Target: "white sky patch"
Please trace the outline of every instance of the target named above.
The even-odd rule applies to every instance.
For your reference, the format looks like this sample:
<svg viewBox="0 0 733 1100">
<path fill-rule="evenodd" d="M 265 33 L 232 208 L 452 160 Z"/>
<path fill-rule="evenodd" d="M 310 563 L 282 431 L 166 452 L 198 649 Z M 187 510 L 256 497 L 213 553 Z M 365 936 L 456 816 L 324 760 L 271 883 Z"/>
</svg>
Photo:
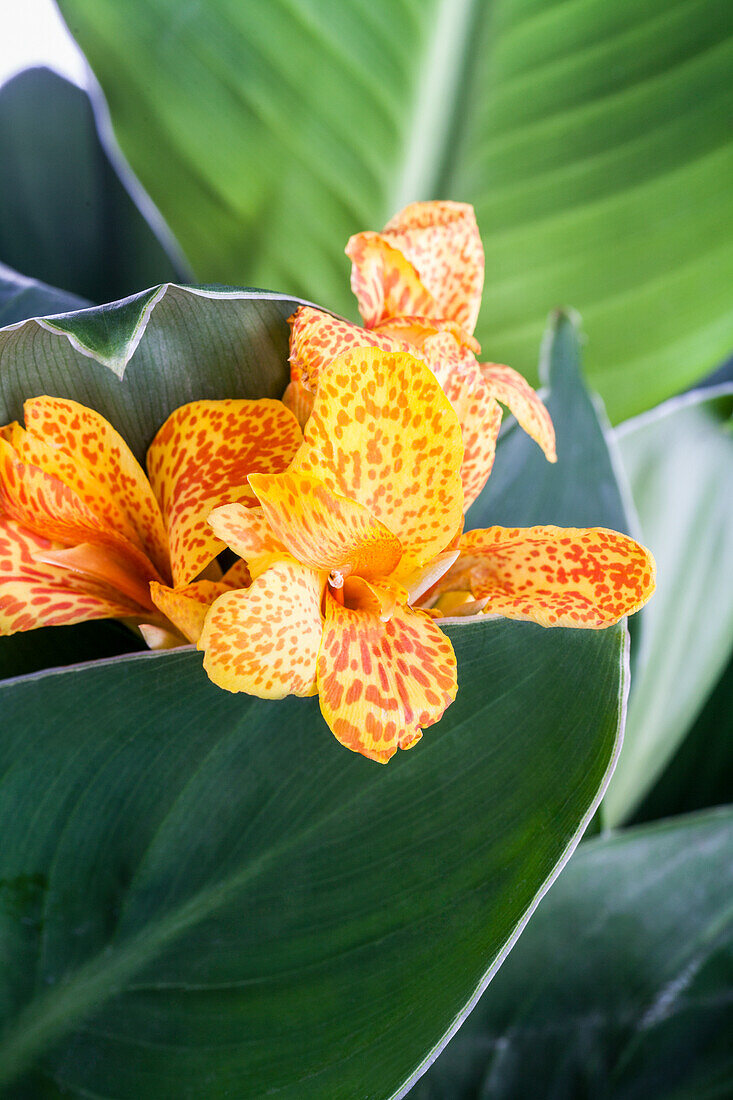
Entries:
<svg viewBox="0 0 733 1100">
<path fill-rule="evenodd" d="M 87 87 L 87 72 L 85 59 L 64 24 L 53 0 L 0 0 L 0 85 L 21 70 L 36 65 L 46 65 L 82 87 Z"/>
</svg>

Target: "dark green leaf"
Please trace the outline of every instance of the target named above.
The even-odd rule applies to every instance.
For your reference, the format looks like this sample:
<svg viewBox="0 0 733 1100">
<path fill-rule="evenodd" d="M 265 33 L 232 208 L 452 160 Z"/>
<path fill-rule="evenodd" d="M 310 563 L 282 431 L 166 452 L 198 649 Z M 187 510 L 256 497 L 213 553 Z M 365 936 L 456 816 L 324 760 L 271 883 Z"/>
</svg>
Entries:
<svg viewBox="0 0 733 1100">
<path fill-rule="evenodd" d="M 0 88 L 0 260 L 26 275 L 99 303 L 115 299 L 155 283 L 190 275 L 180 261 L 174 262 L 132 199 L 100 143 L 89 97 L 81 89 L 48 69 L 38 68 L 22 72 Z M 56 311 L 78 306 L 65 305 Z"/>
<path fill-rule="evenodd" d="M 733 941 L 730 901 L 733 884 L 733 812 L 728 809 L 584 843 L 539 910 L 513 953 L 461 1031 L 410 1095 L 415 1100 L 564 1100 L 583 1096 L 595 1100 L 720 1100 L 729 1095 L 733 1061 L 731 1054 Z"/>
<path fill-rule="evenodd" d="M 84 308 L 92 304 L 74 295 L 26 277 L 0 263 L 0 328 L 28 318 L 48 315 Z"/>
<path fill-rule="evenodd" d="M 657 591 L 641 616 L 642 635 L 634 654 L 634 675 L 624 748 L 601 812 L 606 823 L 613 826 L 627 820 L 675 753 L 727 663 L 733 647 L 733 513 L 733 437 L 726 422 L 733 388 L 729 384 L 688 394 L 618 428 L 616 436 L 640 518 L 642 538 L 657 558 Z M 730 730 L 722 729 L 719 736 L 727 737 Z"/>
<path fill-rule="evenodd" d="M 122 658 L 0 684 L 1 875 L 4 880 L 2 1006 L 9 1026 L 0 1059 L 5 1083 L 34 1068 L 22 1094 L 124 1100 L 278 1096 L 295 1100 L 394 1096 L 446 1037 L 501 961 L 536 902 L 573 848 L 599 798 L 615 754 L 624 692 L 625 632 L 621 626 L 603 632 L 545 631 L 532 624 L 482 622 L 449 628 L 459 659 L 459 695 L 442 722 L 384 769 L 341 748 L 325 728 L 315 699 L 268 702 L 222 692 L 208 682 L 193 651 Z"/>
<path fill-rule="evenodd" d="M 467 527 L 556 525 L 563 526 L 603 526 L 628 533 L 630 526 L 625 507 L 625 482 L 619 486 L 617 465 L 604 430 L 607 425 L 605 414 L 599 402 L 588 393 L 581 374 L 580 333 L 576 322 L 567 314 L 559 313 L 552 318 L 543 343 L 540 368 L 541 378 L 550 388 L 547 404 L 556 431 L 558 462 L 549 464 L 540 449 L 514 422 L 500 439 L 494 468 L 484 491 L 467 513 Z"/>
<path fill-rule="evenodd" d="M 60 7 L 106 92 L 119 143 L 201 278 L 279 287 L 353 313 L 343 249 L 351 232 L 378 228 L 403 205 L 418 198 L 445 197 L 474 202 L 484 238 L 487 278 L 479 332 L 487 357 L 532 374 L 545 316 L 558 304 L 572 304 L 582 312 L 591 342 L 589 376 L 616 420 L 650 407 L 716 366 L 733 347 L 733 315 L 729 290 L 733 268 L 733 174 L 731 163 L 733 8 L 728 0 L 584 0 L 583 4 L 541 0 L 380 0 L 293 0 L 289 3 L 219 0 L 185 6 L 172 17 L 170 0 L 60 0 Z"/>
<path fill-rule="evenodd" d="M 46 627 L 9 636 L 0 636 L 0 680 L 23 675 L 45 669 L 114 656 L 147 649 L 142 639 L 117 621 L 100 621 L 70 626 Z"/>
</svg>

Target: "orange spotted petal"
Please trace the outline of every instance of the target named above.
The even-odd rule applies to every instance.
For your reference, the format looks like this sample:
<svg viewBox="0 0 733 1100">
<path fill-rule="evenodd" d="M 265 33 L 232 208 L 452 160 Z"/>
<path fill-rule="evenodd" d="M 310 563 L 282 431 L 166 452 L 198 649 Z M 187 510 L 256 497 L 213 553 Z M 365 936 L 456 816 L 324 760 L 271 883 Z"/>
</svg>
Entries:
<svg viewBox="0 0 733 1100">
<path fill-rule="evenodd" d="M 169 575 L 168 542 L 160 510 L 145 473 L 121 436 L 99 413 L 71 400 L 43 396 L 25 401 L 24 412 L 28 434 L 18 448 L 19 456 L 53 474 L 75 491 L 97 515 L 136 544 L 149 557 L 163 577 Z M 54 466 L 49 451 L 51 447 L 60 449 Z"/>
<path fill-rule="evenodd" d="M 300 382 L 310 390 L 315 391 L 320 373 L 336 358 L 345 351 L 362 347 L 381 347 L 388 351 L 414 352 L 407 340 L 396 338 L 388 334 L 377 334 L 365 328 L 308 306 L 299 308 L 290 319 L 291 328 L 290 349 L 291 379 L 296 382 Z"/>
<path fill-rule="evenodd" d="M 328 593 L 326 599 L 326 621 L 318 662 L 318 688 L 322 713 L 337 739 L 348 748 L 384 764 L 399 748 L 408 748 L 420 738 L 422 729 L 438 721 L 456 694 L 456 661 L 450 641 L 425 613 L 397 604 L 388 622 L 383 621 L 374 611 L 344 607 Z"/>
<path fill-rule="evenodd" d="M 340 572 L 344 577 L 354 574 L 371 580 L 389 575 L 396 567 L 402 555 L 401 542 L 363 505 L 331 491 L 317 476 L 295 470 L 276 475 L 251 475 L 249 481 L 262 506 L 265 518 L 274 534 L 297 560 L 316 569 Z"/>
<path fill-rule="evenodd" d="M 525 432 L 541 447 L 548 461 L 557 462 L 554 428 L 549 413 L 536 393 L 520 373 L 507 366 L 491 363 L 481 363 L 480 369 L 489 393 L 497 400 L 507 406 Z"/>
<path fill-rule="evenodd" d="M 3 566 L 0 576 L 0 636 L 45 626 L 64 625 L 105 618 L 132 618 L 139 616 L 140 608 L 128 603 L 111 589 L 86 577 L 40 560 L 39 556 L 52 551 L 55 545 L 46 538 L 24 529 L 14 521 L 0 516 L 0 560 Z"/>
<path fill-rule="evenodd" d="M 469 532 L 461 537 L 461 557 L 437 587 L 443 591 L 469 587 L 476 599 L 487 597 L 486 613 L 517 619 L 532 620 L 543 626 L 603 628 L 638 610 L 652 595 L 655 585 L 655 562 L 649 551 L 627 536 L 604 528 L 580 529 L 548 526 L 522 529 L 497 527 Z"/>
<path fill-rule="evenodd" d="M 218 507 L 209 515 L 209 521 L 218 538 L 245 561 L 251 578 L 256 577 L 277 560 L 290 557 L 286 548 L 274 535 L 261 507 L 248 508 L 241 504 L 234 504 Z"/>
<path fill-rule="evenodd" d="M 204 580 L 199 580 L 178 590 L 153 582 L 150 586 L 150 593 L 154 604 L 188 641 L 195 644 L 200 638 L 209 609 L 217 598 L 223 594 L 233 590 L 231 586 L 223 581 L 215 582 Z"/>
<path fill-rule="evenodd" d="M 468 204 L 444 201 L 411 204 L 388 222 L 381 234 L 363 233 L 351 238 L 346 251 L 352 261 L 352 286 L 366 324 L 370 326 L 388 317 L 414 314 L 455 321 L 471 335 L 474 331 L 480 306 L 484 275 L 484 254 L 473 208 Z"/>
<path fill-rule="evenodd" d="M 391 579 L 383 579 L 378 582 L 370 582 L 359 576 L 353 576 L 345 579 L 343 590 L 343 602 L 346 607 L 359 610 L 366 610 L 377 615 L 384 621 L 389 621 L 397 605 L 407 603 L 409 594 L 405 587 Z"/>
<path fill-rule="evenodd" d="M 146 581 L 160 578 L 148 558 L 141 550 L 99 518 L 76 493 L 61 481 L 35 466 L 22 462 L 5 438 L 0 438 L 0 510 L 30 531 L 67 546 L 89 543 L 106 547 L 115 552 L 118 558 L 130 572 Z"/>
<path fill-rule="evenodd" d="M 214 684 L 233 692 L 245 692 L 264 698 L 281 698 L 289 694 L 308 696 L 316 693 L 316 662 L 322 634 L 321 604 L 326 575 L 294 561 L 279 561 L 254 580 L 249 588 L 236 590 L 220 595 L 208 613 L 197 647 L 205 652 L 204 667 Z"/>
<path fill-rule="evenodd" d="M 152 610 L 149 588 L 151 582 L 130 570 L 128 561 L 111 547 L 86 543 L 82 543 L 73 547 L 41 551 L 36 554 L 36 560 L 55 565 L 89 580 L 105 586 L 125 602 L 129 601 L 140 608 L 148 611 Z"/>
<path fill-rule="evenodd" d="M 292 380 L 286 388 L 283 394 L 282 401 L 286 408 L 292 412 L 302 430 L 311 414 L 314 400 L 314 392 L 309 389 L 300 381 Z"/>
<path fill-rule="evenodd" d="M 286 469 L 303 439 L 294 415 L 279 401 L 265 399 L 254 401 L 232 399 L 193 402 L 178 409 L 168 418 L 155 437 L 148 452 L 147 463 L 151 483 L 162 510 L 169 536 L 173 576 L 176 587 L 190 583 L 224 547 L 207 522 L 209 513 L 218 506 L 240 500 L 255 501 L 246 479 L 253 472 L 276 472 Z"/>
<path fill-rule="evenodd" d="M 411 356 L 367 348 L 344 353 L 322 373 L 312 414 L 306 427 L 304 443 L 294 461 L 293 470 L 319 478 L 330 490 L 363 505 L 399 538 L 406 554 L 403 564 L 416 568 L 443 550 L 459 525 L 462 513 L 462 492 L 460 475 L 463 447 L 459 423 L 451 405 L 428 367 Z"/>
</svg>

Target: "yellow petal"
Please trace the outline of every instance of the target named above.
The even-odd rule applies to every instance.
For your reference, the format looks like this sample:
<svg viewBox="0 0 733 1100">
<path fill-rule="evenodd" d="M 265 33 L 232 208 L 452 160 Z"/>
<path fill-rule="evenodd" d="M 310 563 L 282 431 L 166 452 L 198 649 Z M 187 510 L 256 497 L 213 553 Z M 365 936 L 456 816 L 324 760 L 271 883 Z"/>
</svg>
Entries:
<svg viewBox="0 0 733 1100">
<path fill-rule="evenodd" d="M 461 477 L 464 499 L 464 510 L 468 509 L 480 493 L 487 481 L 493 467 L 502 417 L 501 408 L 489 394 L 482 382 L 473 383 L 469 378 L 456 374 L 447 382 L 446 391 L 461 425 L 464 447 L 464 458 L 461 468 Z"/>
<path fill-rule="evenodd" d="M 20 457 L 56 476 L 76 492 L 89 508 L 112 528 L 124 534 L 148 556 L 164 578 L 169 574 L 168 542 L 160 510 L 145 473 L 120 435 L 99 413 L 71 400 L 42 396 L 25 402 L 24 409 L 26 427 L 31 438 L 27 436 L 16 447 Z M 55 466 L 51 466 L 52 457 L 48 447 L 58 448 Z"/>
<path fill-rule="evenodd" d="M 420 738 L 422 729 L 438 721 L 457 693 L 456 662 L 450 641 L 425 613 L 398 605 L 386 623 L 376 613 L 342 607 L 329 593 L 326 598 L 326 622 L 318 663 L 318 688 L 322 713 L 337 739 L 348 748 L 385 764 L 399 747 L 408 748 Z"/>
<path fill-rule="evenodd" d="M 312 410 L 314 399 L 314 392 L 309 389 L 300 381 L 292 380 L 287 386 L 282 398 L 283 404 L 295 417 L 300 427 L 304 429 Z"/>
<path fill-rule="evenodd" d="M 407 355 L 387 353 L 378 349 L 361 349 L 341 355 L 321 375 L 313 411 L 306 428 L 304 442 L 293 464 L 293 471 L 308 473 L 324 482 L 329 489 L 361 504 L 401 540 L 405 556 L 403 565 L 415 569 L 442 551 L 460 524 L 462 505 L 460 472 L 463 450 L 459 423 L 448 400 L 426 364 Z"/>
<path fill-rule="evenodd" d="M 180 589 L 175 589 L 153 582 L 150 587 L 151 596 L 155 605 L 163 614 L 190 643 L 197 643 L 203 630 L 205 618 L 210 608 L 217 598 L 228 591 L 232 591 L 232 586 L 224 581 L 214 582 L 206 580 L 199 580 Z"/>
<path fill-rule="evenodd" d="M 306 305 L 299 308 L 290 319 L 291 327 L 290 350 L 291 379 L 314 392 L 321 372 L 336 358 L 345 351 L 365 347 L 381 347 L 387 351 L 415 353 L 406 339 L 398 339 L 386 333 L 378 334 L 365 328 Z"/>
<path fill-rule="evenodd" d="M 520 373 L 507 366 L 491 363 L 482 363 L 480 367 L 484 381 L 491 396 L 507 406 L 525 432 L 541 447 L 548 461 L 553 462 L 557 460 L 554 428 L 549 413 L 536 393 Z"/>
<path fill-rule="evenodd" d="M 209 612 L 197 647 L 205 652 L 204 667 L 214 683 L 232 692 L 245 692 L 264 698 L 276 699 L 291 694 L 302 696 L 316 694 L 316 661 L 322 633 L 321 603 L 326 576 L 298 563 L 281 561 L 275 564 L 254 580 L 248 589 L 231 591 L 219 597 Z"/>
<path fill-rule="evenodd" d="M 517 619 L 532 620 L 543 626 L 603 628 L 638 610 L 652 595 L 655 585 L 655 562 L 649 551 L 629 537 L 603 528 L 581 529 L 548 526 L 522 529 L 497 527 L 467 532 L 461 538 L 461 554 L 455 565 L 437 586 L 439 591 L 470 589 L 476 599 L 487 598 L 486 613 Z"/>
<path fill-rule="evenodd" d="M 37 555 L 51 552 L 55 545 L 47 539 L 24 529 L 15 521 L 0 517 L 0 631 L 0 636 L 41 627 L 72 624 L 94 619 L 135 617 L 140 609 L 122 599 L 114 592 L 89 578 L 39 560 Z"/>
<path fill-rule="evenodd" d="M 253 472 L 277 472 L 286 468 L 296 452 L 302 437 L 296 418 L 281 402 L 264 399 L 256 401 L 239 400 L 197 401 L 177 409 L 159 430 L 148 452 L 147 461 L 151 484 L 161 507 L 169 536 L 173 577 L 176 587 L 190 583 L 224 547 L 207 522 L 209 513 L 218 506 L 240 500 L 254 501 L 246 479 Z"/>
<path fill-rule="evenodd" d="M 241 504 L 222 505 L 209 515 L 210 524 L 218 538 L 246 562 L 250 576 L 256 577 L 277 560 L 290 557 L 284 545 L 277 539 L 272 531 L 261 507 L 248 508 Z"/>
<path fill-rule="evenodd" d="M 271 530 L 297 560 L 318 570 L 338 570 L 344 577 L 353 574 L 369 579 L 388 576 L 396 567 L 402 555 L 401 542 L 362 505 L 330 490 L 314 474 L 287 471 L 277 475 L 250 475 L 250 484 L 258 498 Z"/>
<path fill-rule="evenodd" d="M 483 250 L 473 209 L 470 205 L 446 201 L 414 203 L 390 220 L 381 233 L 363 233 L 351 238 L 346 251 L 352 262 L 352 286 L 366 324 L 370 327 L 389 317 L 412 314 L 455 321 L 471 335 L 474 330 L 480 306 L 484 274 Z"/>
</svg>

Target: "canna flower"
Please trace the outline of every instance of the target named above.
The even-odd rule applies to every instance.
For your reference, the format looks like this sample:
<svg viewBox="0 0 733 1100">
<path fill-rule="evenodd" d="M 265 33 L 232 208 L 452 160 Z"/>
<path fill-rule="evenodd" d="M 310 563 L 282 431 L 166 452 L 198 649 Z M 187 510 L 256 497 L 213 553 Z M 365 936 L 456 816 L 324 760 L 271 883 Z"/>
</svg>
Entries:
<svg viewBox="0 0 733 1100">
<path fill-rule="evenodd" d="M 269 698 L 318 694 L 324 718 L 342 745 L 384 763 L 398 750 L 413 747 L 425 727 L 437 722 L 456 693 L 456 663 L 451 643 L 430 614 L 414 605 L 457 557 L 453 543 L 462 523 L 461 434 L 457 416 L 429 368 L 408 354 L 362 349 L 345 353 L 323 368 L 302 444 L 287 472 L 248 477 L 260 507 L 231 504 L 215 509 L 209 519 L 215 534 L 246 562 L 253 581 L 248 588 L 219 595 L 207 614 L 199 643 L 209 677 L 221 687 Z"/>
<path fill-rule="evenodd" d="M 163 647 L 197 639 L 207 608 L 220 593 L 249 582 L 245 566 L 238 562 L 223 578 L 214 560 L 223 547 L 206 521 L 210 510 L 227 500 L 256 503 L 245 479 L 251 472 L 274 472 L 287 468 L 303 438 L 293 415 L 278 401 L 198 401 L 175 410 L 156 435 L 147 454 L 148 477 L 116 430 L 97 412 L 73 401 L 43 396 L 24 403 L 25 427 L 16 422 L 0 429 L 0 634 L 103 618 L 116 617 L 138 627 L 150 645 Z"/>
<path fill-rule="evenodd" d="M 465 509 L 476 499 L 492 469 L 502 413 L 499 403 L 505 404 L 553 463 L 556 459 L 554 430 L 549 416 L 538 396 L 519 373 L 504 365 L 477 362 L 480 347 L 473 335 L 480 305 L 484 276 L 484 255 L 472 206 L 450 202 L 414 203 L 392 219 L 381 233 L 365 232 L 350 238 L 346 251 L 352 262 L 351 284 L 364 322 L 363 328 L 309 307 L 300 307 L 291 320 L 291 383 L 283 399 L 303 423 L 308 417 L 321 369 L 346 348 L 377 347 L 394 352 L 408 352 L 429 365 L 452 404 L 462 426 L 465 452 L 462 473 Z"/>
</svg>

